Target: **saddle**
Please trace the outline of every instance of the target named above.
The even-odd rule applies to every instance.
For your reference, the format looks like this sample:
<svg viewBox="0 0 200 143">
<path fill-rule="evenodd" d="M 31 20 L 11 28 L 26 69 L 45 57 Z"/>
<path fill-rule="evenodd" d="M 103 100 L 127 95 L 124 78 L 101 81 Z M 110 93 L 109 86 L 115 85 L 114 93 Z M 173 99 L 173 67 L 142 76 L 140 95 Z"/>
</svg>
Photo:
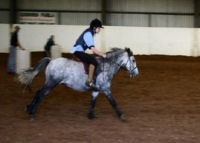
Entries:
<svg viewBox="0 0 200 143">
<path fill-rule="evenodd" d="M 102 65 L 98 59 L 96 58 L 95 58 L 98 64 L 98 65 L 95 70 L 94 73 L 94 79 L 95 81 L 97 77 L 102 71 Z M 84 72 L 86 74 L 90 73 L 89 72 L 89 64 L 85 63 L 81 61 L 79 61 L 81 60 L 75 57 L 74 56 L 72 60 L 74 60 L 74 61 L 82 63 Z"/>
</svg>

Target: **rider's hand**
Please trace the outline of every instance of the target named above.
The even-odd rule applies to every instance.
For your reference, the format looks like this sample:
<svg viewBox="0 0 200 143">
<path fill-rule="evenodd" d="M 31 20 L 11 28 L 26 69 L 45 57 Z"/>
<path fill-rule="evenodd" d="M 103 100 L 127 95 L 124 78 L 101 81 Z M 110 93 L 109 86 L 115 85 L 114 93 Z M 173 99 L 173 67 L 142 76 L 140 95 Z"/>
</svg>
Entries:
<svg viewBox="0 0 200 143">
<path fill-rule="evenodd" d="M 106 54 L 103 54 L 102 57 L 105 58 L 106 58 Z"/>
<path fill-rule="evenodd" d="M 24 50 L 26 49 L 22 47 L 19 49 Z"/>
</svg>

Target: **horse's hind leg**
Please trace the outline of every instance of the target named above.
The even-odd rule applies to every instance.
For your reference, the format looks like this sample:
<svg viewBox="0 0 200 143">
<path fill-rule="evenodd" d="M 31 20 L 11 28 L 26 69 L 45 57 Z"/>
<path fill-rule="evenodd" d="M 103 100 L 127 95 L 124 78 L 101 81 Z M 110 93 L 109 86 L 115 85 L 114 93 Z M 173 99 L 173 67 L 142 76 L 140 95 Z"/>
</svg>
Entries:
<svg viewBox="0 0 200 143">
<path fill-rule="evenodd" d="M 94 91 L 93 93 L 92 91 L 92 96 L 90 105 L 90 109 L 88 114 L 88 118 L 91 119 L 95 118 L 94 111 L 94 109 L 97 97 L 99 93 L 99 92 Z"/>
<path fill-rule="evenodd" d="M 38 99 L 42 91 L 45 86 L 44 87 L 37 91 L 31 103 L 32 104 L 27 105 L 25 109 L 25 111 L 30 113 L 31 112 L 33 107 Z"/>
<path fill-rule="evenodd" d="M 37 91 L 35 96 L 34 99 L 33 99 L 31 104 L 27 106 L 27 111 L 29 112 L 30 116 L 30 120 L 33 120 L 34 119 L 34 115 L 36 111 L 39 104 L 48 93 L 58 84 L 52 83 L 50 84 L 48 84 L 44 85 L 44 87 Z"/>
</svg>

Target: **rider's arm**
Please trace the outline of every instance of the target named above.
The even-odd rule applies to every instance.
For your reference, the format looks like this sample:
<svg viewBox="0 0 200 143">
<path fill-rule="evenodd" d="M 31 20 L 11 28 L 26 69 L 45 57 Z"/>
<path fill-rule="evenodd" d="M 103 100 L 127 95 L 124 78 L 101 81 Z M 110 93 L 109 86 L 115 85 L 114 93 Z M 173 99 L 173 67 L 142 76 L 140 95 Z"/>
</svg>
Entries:
<svg viewBox="0 0 200 143">
<path fill-rule="evenodd" d="M 91 49 L 93 52 L 94 53 L 105 58 L 106 58 L 106 55 L 102 53 L 94 47 L 91 47 Z"/>
<path fill-rule="evenodd" d="M 95 49 L 93 37 L 91 33 L 89 32 L 88 32 L 84 34 L 83 38 L 85 41 L 85 42 L 90 49 L 91 49 L 93 53 L 103 57 L 106 58 L 106 55 L 101 53 L 99 50 Z"/>
</svg>

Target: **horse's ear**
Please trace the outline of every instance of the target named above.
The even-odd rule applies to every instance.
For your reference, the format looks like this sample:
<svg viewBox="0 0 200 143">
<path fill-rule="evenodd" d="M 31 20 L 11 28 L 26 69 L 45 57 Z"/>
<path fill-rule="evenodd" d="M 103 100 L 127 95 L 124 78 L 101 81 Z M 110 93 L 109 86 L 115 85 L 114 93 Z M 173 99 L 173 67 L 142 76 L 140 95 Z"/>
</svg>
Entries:
<svg viewBox="0 0 200 143">
<path fill-rule="evenodd" d="M 128 53 L 130 50 L 130 49 L 131 48 L 125 47 L 125 49 Z"/>
<path fill-rule="evenodd" d="M 125 47 L 125 49 L 130 57 L 131 56 L 133 55 L 133 54 L 131 50 L 130 49 L 130 48 Z"/>
</svg>

